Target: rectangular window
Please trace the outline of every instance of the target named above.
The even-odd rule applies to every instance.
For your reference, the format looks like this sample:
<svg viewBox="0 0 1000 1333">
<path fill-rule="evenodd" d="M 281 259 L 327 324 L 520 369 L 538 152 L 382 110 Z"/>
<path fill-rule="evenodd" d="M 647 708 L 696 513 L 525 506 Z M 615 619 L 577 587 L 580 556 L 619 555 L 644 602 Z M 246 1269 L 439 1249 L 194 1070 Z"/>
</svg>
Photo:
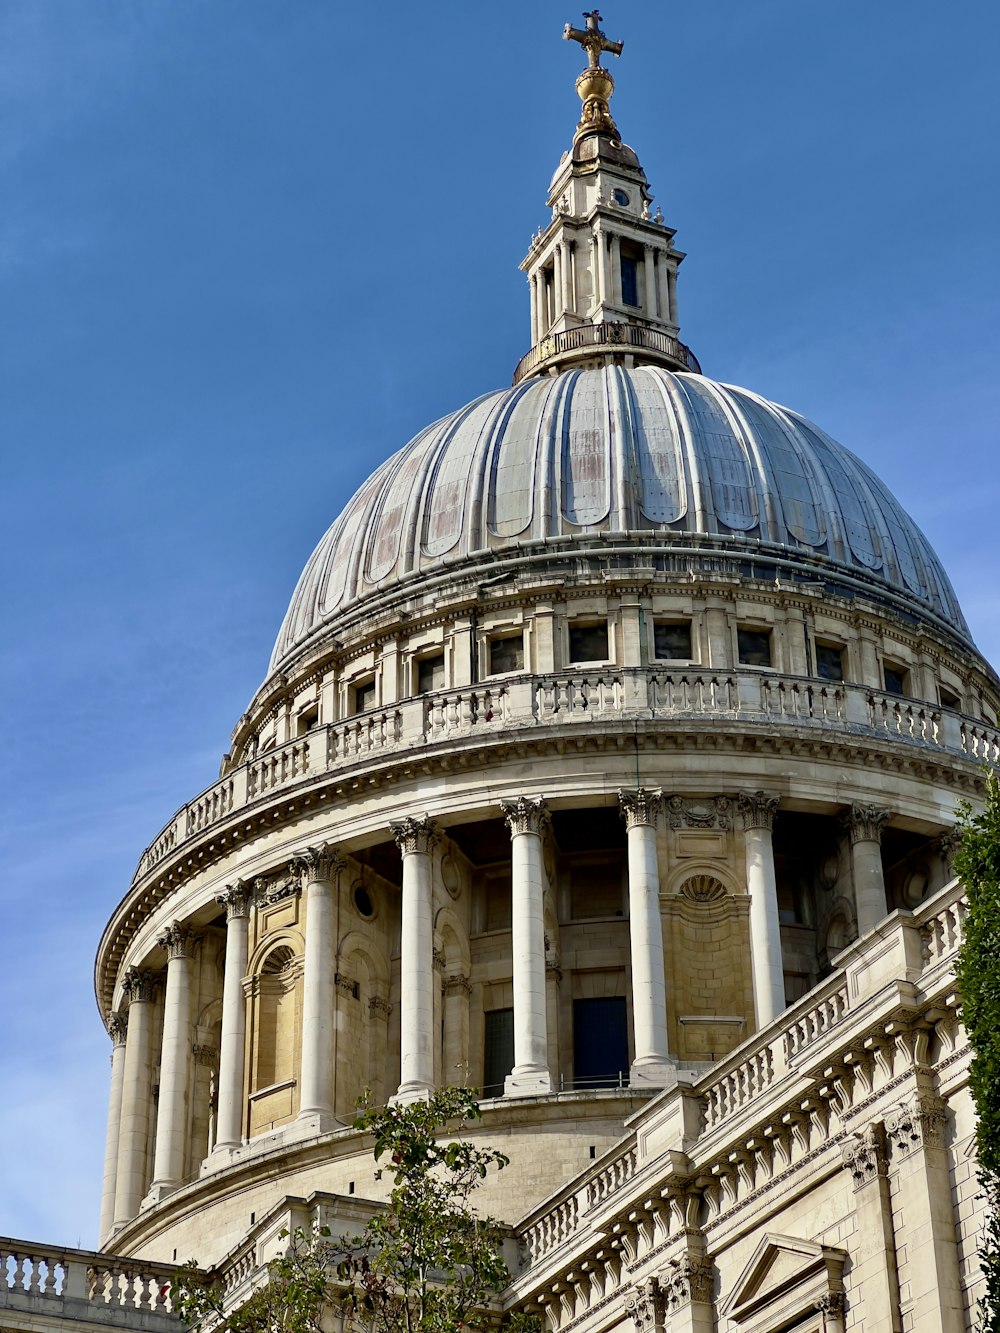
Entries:
<svg viewBox="0 0 1000 1333">
<path fill-rule="evenodd" d="M 372 678 L 358 684 L 354 688 L 354 712 L 360 714 L 376 707 L 377 701 L 376 680 Z"/>
<path fill-rule="evenodd" d="M 817 675 L 820 679 L 836 682 L 841 682 L 845 680 L 843 648 L 834 645 L 818 642 L 815 646 L 816 668 Z"/>
<path fill-rule="evenodd" d="M 609 656 L 608 645 L 608 625 L 606 621 L 594 624 L 571 623 L 569 627 L 569 659 L 571 663 L 598 662 L 607 661 Z"/>
<path fill-rule="evenodd" d="M 319 722 L 319 708 L 315 706 L 306 710 L 299 714 L 296 728 L 298 736 L 302 736 L 318 726 Z"/>
<path fill-rule="evenodd" d="M 955 693 L 943 686 L 939 686 L 939 697 L 941 706 L 945 708 L 956 710 L 960 710 L 961 702 L 959 698 Z"/>
<path fill-rule="evenodd" d="M 638 286 L 637 263 L 636 259 L 622 254 L 620 262 L 621 272 L 622 301 L 625 306 L 639 307 L 638 294 Z"/>
<path fill-rule="evenodd" d="M 908 681 L 909 672 L 903 667 L 885 662 L 883 669 L 884 687 L 887 693 L 905 696 L 909 694 Z"/>
<path fill-rule="evenodd" d="M 514 1063 L 514 1017 L 512 1008 L 485 1011 L 484 1045 L 483 1098 L 491 1098 L 503 1095 L 506 1076 L 512 1071 Z"/>
<path fill-rule="evenodd" d="M 419 659 L 417 665 L 417 693 L 422 694 L 445 688 L 445 659 L 443 654 L 433 656 Z"/>
<path fill-rule="evenodd" d="M 488 671 L 490 675 L 494 675 L 524 670 L 524 646 L 523 633 L 490 639 L 488 645 L 489 662 Z"/>
<path fill-rule="evenodd" d="M 574 1084 L 575 1088 L 627 1086 L 629 1077 L 626 997 L 601 997 L 573 1000 L 574 1057 Z"/>
<path fill-rule="evenodd" d="M 654 650 L 656 658 L 689 661 L 692 655 L 691 650 L 691 622 L 654 622 Z"/>
<path fill-rule="evenodd" d="M 772 661 L 770 631 L 740 627 L 737 631 L 738 648 L 739 663 L 759 667 L 771 667 Z"/>
</svg>

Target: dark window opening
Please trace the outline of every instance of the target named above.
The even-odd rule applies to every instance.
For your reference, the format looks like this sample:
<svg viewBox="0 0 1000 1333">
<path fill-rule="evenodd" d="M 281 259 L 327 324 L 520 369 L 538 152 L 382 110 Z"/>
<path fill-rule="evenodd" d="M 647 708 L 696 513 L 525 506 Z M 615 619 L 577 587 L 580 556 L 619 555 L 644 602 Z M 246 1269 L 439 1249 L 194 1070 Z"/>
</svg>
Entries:
<svg viewBox="0 0 1000 1333">
<path fill-rule="evenodd" d="M 376 693 L 376 683 L 374 677 L 368 681 L 356 685 L 354 689 L 354 713 L 361 713 L 376 707 L 377 700 Z"/>
<path fill-rule="evenodd" d="M 821 679 L 836 682 L 842 682 L 845 678 L 843 649 L 837 646 L 818 642 L 815 646 L 817 676 Z"/>
<path fill-rule="evenodd" d="M 318 726 L 319 722 L 319 712 L 318 705 L 302 712 L 297 719 L 297 735 L 302 736 Z"/>
<path fill-rule="evenodd" d="M 571 918 L 575 921 L 623 916 L 623 892 L 619 865 L 605 860 L 579 862 L 572 866 L 570 872 L 570 904 Z"/>
<path fill-rule="evenodd" d="M 374 915 L 374 905 L 368 890 L 359 884 L 354 890 L 353 899 L 355 907 L 359 914 L 364 918 L 369 919 Z"/>
<path fill-rule="evenodd" d="M 523 634 L 519 634 L 489 639 L 489 674 L 494 675 L 523 670 L 524 666 L 524 647 Z"/>
<path fill-rule="evenodd" d="M 622 299 L 624 305 L 635 307 L 639 307 L 638 292 L 638 267 L 636 259 L 629 256 L 622 255 L 620 260 L 621 270 L 621 277 Z"/>
<path fill-rule="evenodd" d="M 908 687 L 908 673 L 905 668 L 885 664 L 883 670 L 885 692 L 905 697 L 909 692 Z"/>
<path fill-rule="evenodd" d="M 945 687 L 939 686 L 939 697 L 941 706 L 947 708 L 956 710 L 960 710 L 961 702 L 959 696 Z"/>
<path fill-rule="evenodd" d="M 603 997 L 575 1000 L 573 1006 L 574 1050 L 574 1084 L 575 1088 L 624 1086 L 628 1084 L 629 1074 L 626 1002 L 624 997 Z"/>
<path fill-rule="evenodd" d="M 445 688 L 445 663 L 444 654 L 419 659 L 417 666 L 417 693 L 422 694 Z"/>
<path fill-rule="evenodd" d="M 808 993 L 811 988 L 809 975 L 801 972 L 790 972 L 786 971 L 783 975 L 784 981 L 785 1001 L 786 1005 L 791 1005 Z"/>
<path fill-rule="evenodd" d="M 770 631 L 741 628 L 737 629 L 739 663 L 759 667 L 768 667 L 772 666 L 771 647 L 771 636 Z"/>
<path fill-rule="evenodd" d="M 657 659 L 691 660 L 691 622 L 670 623 L 666 622 L 654 622 L 654 651 Z"/>
<path fill-rule="evenodd" d="M 483 1094 L 484 1099 L 503 1095 L 506 1076 L 512 1071 L 514 1063 L 514 1016 L 512 1008 L 485 1011 Z"/>
<path fill-rule="evenodd" d="M 607 621 L 595 624 L 570 624 L 569 629 L 569 656 L 572 663 L 607 661 L 609 656 L 608 647 L 608 630 Z"/>
<path fill-rule="evenodd" d="M 487 932 L 510 930 L 512 922 L 511 885 L 509 871 L 500 871 L 487 875 L 485 883 L 485 928 Z"/>
</svg>

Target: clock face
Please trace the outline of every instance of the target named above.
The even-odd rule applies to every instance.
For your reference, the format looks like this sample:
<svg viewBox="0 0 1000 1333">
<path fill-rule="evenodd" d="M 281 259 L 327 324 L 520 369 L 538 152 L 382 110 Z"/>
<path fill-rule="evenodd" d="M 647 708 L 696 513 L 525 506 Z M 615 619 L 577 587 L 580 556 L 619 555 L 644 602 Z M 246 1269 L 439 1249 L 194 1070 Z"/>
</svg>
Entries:
<svg viewBox="0 0 1000 1333">
<path fill-rule="evenodd" d="M 630 196 L 623 190 L 617 187 L 613 192 L 613 197 L 616 204 L 623 207 L 628 206 L 630 202 Z"/>
</svg>

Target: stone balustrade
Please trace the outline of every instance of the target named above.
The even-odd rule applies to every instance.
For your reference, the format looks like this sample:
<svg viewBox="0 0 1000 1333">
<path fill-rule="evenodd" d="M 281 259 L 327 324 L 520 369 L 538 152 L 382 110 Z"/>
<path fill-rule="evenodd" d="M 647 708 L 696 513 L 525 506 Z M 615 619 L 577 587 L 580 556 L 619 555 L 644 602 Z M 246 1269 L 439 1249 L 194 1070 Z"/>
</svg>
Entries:
<svg viewBox="0 0 1000 1333">
<path fill-rule="evenodd" d="M 134 883 L 190 839 L 223 822 L 230 814 L 280 790 L 344 770 L 377 754 L 398 754 L 430 745 L 481 738 L 492 732 L 548 726 L 584 725 L 598 718 L 713 724 L 739 718 L 740 723 L 786 725 L 819 730 L 827 737 L 890 737 L 978 763 L 1000 764 L 1000 731 L 956 713 L 855 685 L 830 683 L 756 670 L 727 671 L 608 668 L 515 678 L 506 683 L 433 692 L 330 724 L 258 756 L 234 770 L 182 809 L 141 856 Z"/>
<path fill-rule="evenodd" d="M 805 1152 L 828 1138 L 835 1123 L 822 1103 L 838 1073 L 837 1053 L 825 1043 L 849 1040 L 852 1017 L 878 1025 L 894 1013 L 894 983 L 904 983 L 908 997 L 949 991 L 966 908 L 961 886 L 955 881 L 913 912 L 899 911 L 839 956 L 839 970 L 690 1086 L 660 1098 L 642 1114 L 642 1123 L 597 1162 L 583 1186 L 551 1198 L 527 1218 L 522 1233 L 529 1265 L 545 1264 L 564 1243 L 587 1227 L 597 1236 L 605 1234 L 609 1219 L 624 1216 L 632 1206 L 631 1193 L 641 1200 L 648 1185 L 645 1167 L 662 1168 L 662 1151 L 683 1144 L 691 1180 L 718 1180 L 709 1190 L 713 1215 L 739 1201 L 738 1166 L 750 1150 L 768 1152 L 771 1137 L 786 1128 Z M 767 1168 L 774 1174 L 791 1160 L 788 1152 L 770 1156 Z M 729 1140 L 734 1131 L 741 1141 L 734 1146 Z M 876 1060 L 882 1047 L 875 1041 Z"/>
<path fill-rule="evenodd" d="M 134 1329 L 180 1328 L 171 1304 L 171 1285 L 178 1268 L 174 1266 L 80 1250 L 41 1245 L 13 1238 L 0 1237 L 0 1323 L 5 1329 L 36 1328 L 54 1319 L 83 1325 L 96 1323 Z"/>
</svg>

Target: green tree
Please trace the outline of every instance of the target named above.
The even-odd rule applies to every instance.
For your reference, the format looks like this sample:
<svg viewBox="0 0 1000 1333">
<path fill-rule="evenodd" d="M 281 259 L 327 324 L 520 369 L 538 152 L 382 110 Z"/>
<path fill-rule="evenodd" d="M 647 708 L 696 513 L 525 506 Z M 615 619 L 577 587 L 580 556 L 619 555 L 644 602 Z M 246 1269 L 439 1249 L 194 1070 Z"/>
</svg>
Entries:
<svg viewBox="0 0 1000 1333">
<path fill-rule="evenodd" d="M 979 1327 L 982 1333 L 1000 1333 L 1000 785 L 994 773 L 988 775 L 985 809 L 977 815 L 965 804 L 958 813 L 962 838 L 954 863 L 955 872 L 965 887 L 968 909 L 957 968 L 963 1020 L 973 1053 L 970 1071 L 970 1086 L 977 1113 L 977 1146 L 980 1183 L 987 1206 L 979 1256 L 984 1278 L 984 1293 L 980 1300 Z"/>
<path fill-rule="evenodd" d="M 174 1305 L 187 1325 L 245 1333 L 329 1333 L 332 1316 L 340 1316 L 354 1333 L 472 1333 L 487 1326 L 529 1333 L 537 1321 L 514 1315 L 500 1321 L 497 1297 L 509 1277 L 501 1252 L 501 1234 L 497 1223 L 474 1212 L 470 1198 L 492 1169 L 501 1170 L 509 1163 L 505 1154 L 441 1132 L 455 1133 L 481 1117 L 473 1090 L 447 1087 L 426 1101 L 380 1108 L 364 1105 L 354 1127 L 372 1133 L 378 1177 L 387 1169 L 395 1182 L 385 1209 L 374 1216 L 361 1235 L 333 1237 L 327 1228 L 285 1234 L 286 1252 L 269 1263 L 266 1281 L 238 1309 L 226 1311 L 221 1286 L 192 1262 L 175 1288 Z"/>
</svg>

